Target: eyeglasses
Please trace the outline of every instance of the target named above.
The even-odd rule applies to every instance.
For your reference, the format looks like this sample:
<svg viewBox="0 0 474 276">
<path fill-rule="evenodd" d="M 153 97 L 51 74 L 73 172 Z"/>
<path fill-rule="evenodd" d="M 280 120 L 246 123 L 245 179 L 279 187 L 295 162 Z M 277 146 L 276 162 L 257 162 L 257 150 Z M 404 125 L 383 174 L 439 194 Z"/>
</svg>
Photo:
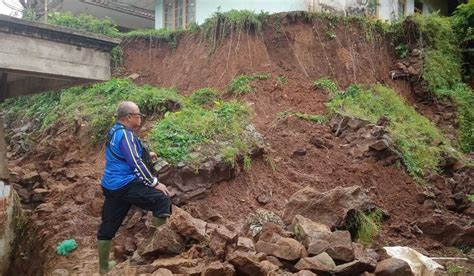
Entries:
<svg viewBox="0 0 474 276">
<path fill-rule="evenodd" d="M 141 118 L 145 117 L 145 114 L 139 113 L 129 113 L 126 115 L 136 115 L 141 117 Z"/>
</svg>

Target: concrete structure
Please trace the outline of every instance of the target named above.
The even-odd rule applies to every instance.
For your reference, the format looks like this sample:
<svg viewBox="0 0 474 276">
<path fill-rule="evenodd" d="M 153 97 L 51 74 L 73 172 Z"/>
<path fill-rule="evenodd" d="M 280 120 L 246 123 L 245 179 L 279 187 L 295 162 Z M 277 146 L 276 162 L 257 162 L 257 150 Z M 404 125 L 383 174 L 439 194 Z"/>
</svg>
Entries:
<svg viewBox="0 0 474 276">
<path fill-rule="evenodd" d="M 0 15 L 0 101 L 8 98 L 44 92 L 76 85 L 80 85 L 107 80 L 111 78 L 110 67 L 111 58 L 110 51 L 121 41 L 106 37 L 36 22 L 27 21 L 3 15 Z M 0 112 L 0 276 L 8 266 L 11 245 L 15 237 L 12 223 L 13 210 L 20 210 L 15 204 L 15 193 L 8 184 L 9 174 L 6 162 L 6 148 L 3 116 Z"/>
<path fill-rule="evenodd" d="M 420 12 L 427 14 L 440 10 L 442 14 L 447 14 L 448 10 L 448 1 L 438 0 L 177 0 L 156 0 L 155 13 L 155 29 L 166 28 L 174 29 L 185 27 L 191 23 L 201 24 L 208 18 L 218 11 L 225 12 L 233 9 L 240 10 L 250 10 L 258 13 L 261 11 L 272 13 L 295 11 L 299 11 L 330 12 L 342 15 L 372 16 L 384 20 L 395 20 L 401 16 L 405 16 L 415 12 L 416 8 L 420 8 Z"/>
</svg>

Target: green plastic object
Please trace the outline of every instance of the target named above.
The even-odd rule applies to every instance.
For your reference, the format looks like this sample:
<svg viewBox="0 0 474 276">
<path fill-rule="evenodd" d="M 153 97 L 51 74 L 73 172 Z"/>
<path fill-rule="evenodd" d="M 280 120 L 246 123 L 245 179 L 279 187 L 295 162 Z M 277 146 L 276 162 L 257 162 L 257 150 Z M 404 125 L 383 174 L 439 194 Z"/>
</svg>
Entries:
<svg viewBox="0 0 474 276">
<path fill-rule="evenodd" d="M 74 250 L 78 247 L 78 246 L 75 240 L 73 239 L 69 239 L 71 240 L 64 240 L 63 242 L 59 243 L 57 247 L 56 248 L 56 253 L 59 255 L 63 256 L 67 256 Z"/>
</svg>

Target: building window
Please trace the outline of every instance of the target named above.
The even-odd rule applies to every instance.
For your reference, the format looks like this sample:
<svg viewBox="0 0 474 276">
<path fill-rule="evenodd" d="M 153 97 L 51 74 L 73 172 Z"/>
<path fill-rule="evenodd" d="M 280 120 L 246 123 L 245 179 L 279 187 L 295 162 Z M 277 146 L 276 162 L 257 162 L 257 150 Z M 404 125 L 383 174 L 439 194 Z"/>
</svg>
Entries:
<svg viewBox="0 0 474 276">
<path fill-rule="evenodd" d="M 418 13 L 423 14 L 423 2 L 418 0 L 416 0 L 415 3 L 415 12 Z"/>
<path fill-rule="evenodd" d="M 398 0 L 398 17 L 401 18 L 405 16 L 406 14 L 406 0 Z"/>
<path fill-rule="evenodd" d="M 164 27 L 168 29 L 186 29 L 190 24 L 195 22 L 195 12 L 196 14 L 195 0 L 163 0 L 164 6 L 163 11 L 164 15 L 163 17 L 164 23 Z"/>
</svg>

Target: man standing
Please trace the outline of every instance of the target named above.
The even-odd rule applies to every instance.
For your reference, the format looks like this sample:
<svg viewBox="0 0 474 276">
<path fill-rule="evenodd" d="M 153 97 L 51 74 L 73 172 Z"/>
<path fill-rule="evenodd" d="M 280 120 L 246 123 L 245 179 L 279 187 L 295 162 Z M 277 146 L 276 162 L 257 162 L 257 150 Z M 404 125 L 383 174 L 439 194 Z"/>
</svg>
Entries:
<svg viewBox="0 0 474 276">
<path fill-rule="evenodd" d="M 102 188 L 105 198 L 102 214 L 102 221 L 97 234 L 98 244 L 100 274 L 105 274 L 114 266 L 116 262 L 109 262 L 109 255 L 112 244 L 112 240 L 127 214 L 131 206 L 134 205 L 146 210 L 153 212 L 153 224 L 156 228 L 164 224 L 171 213 L 171 202 L 169 196 L 169 192 L 164 184 L 160 183 L 156 177 L 152 175 L 142 159 L 142 153 L 146 152 L 137 136 L 133 132 L 140 128 L 142 115 L 137 105 L 132 102 L 126 101 L 119 104 L 117 111 L 117 121 L 108 133 L 106 152 L 106 164 L 102 181 Z M 150 158 L 156 159 L 157 155 L 150 151 Z"/>
</svg>

